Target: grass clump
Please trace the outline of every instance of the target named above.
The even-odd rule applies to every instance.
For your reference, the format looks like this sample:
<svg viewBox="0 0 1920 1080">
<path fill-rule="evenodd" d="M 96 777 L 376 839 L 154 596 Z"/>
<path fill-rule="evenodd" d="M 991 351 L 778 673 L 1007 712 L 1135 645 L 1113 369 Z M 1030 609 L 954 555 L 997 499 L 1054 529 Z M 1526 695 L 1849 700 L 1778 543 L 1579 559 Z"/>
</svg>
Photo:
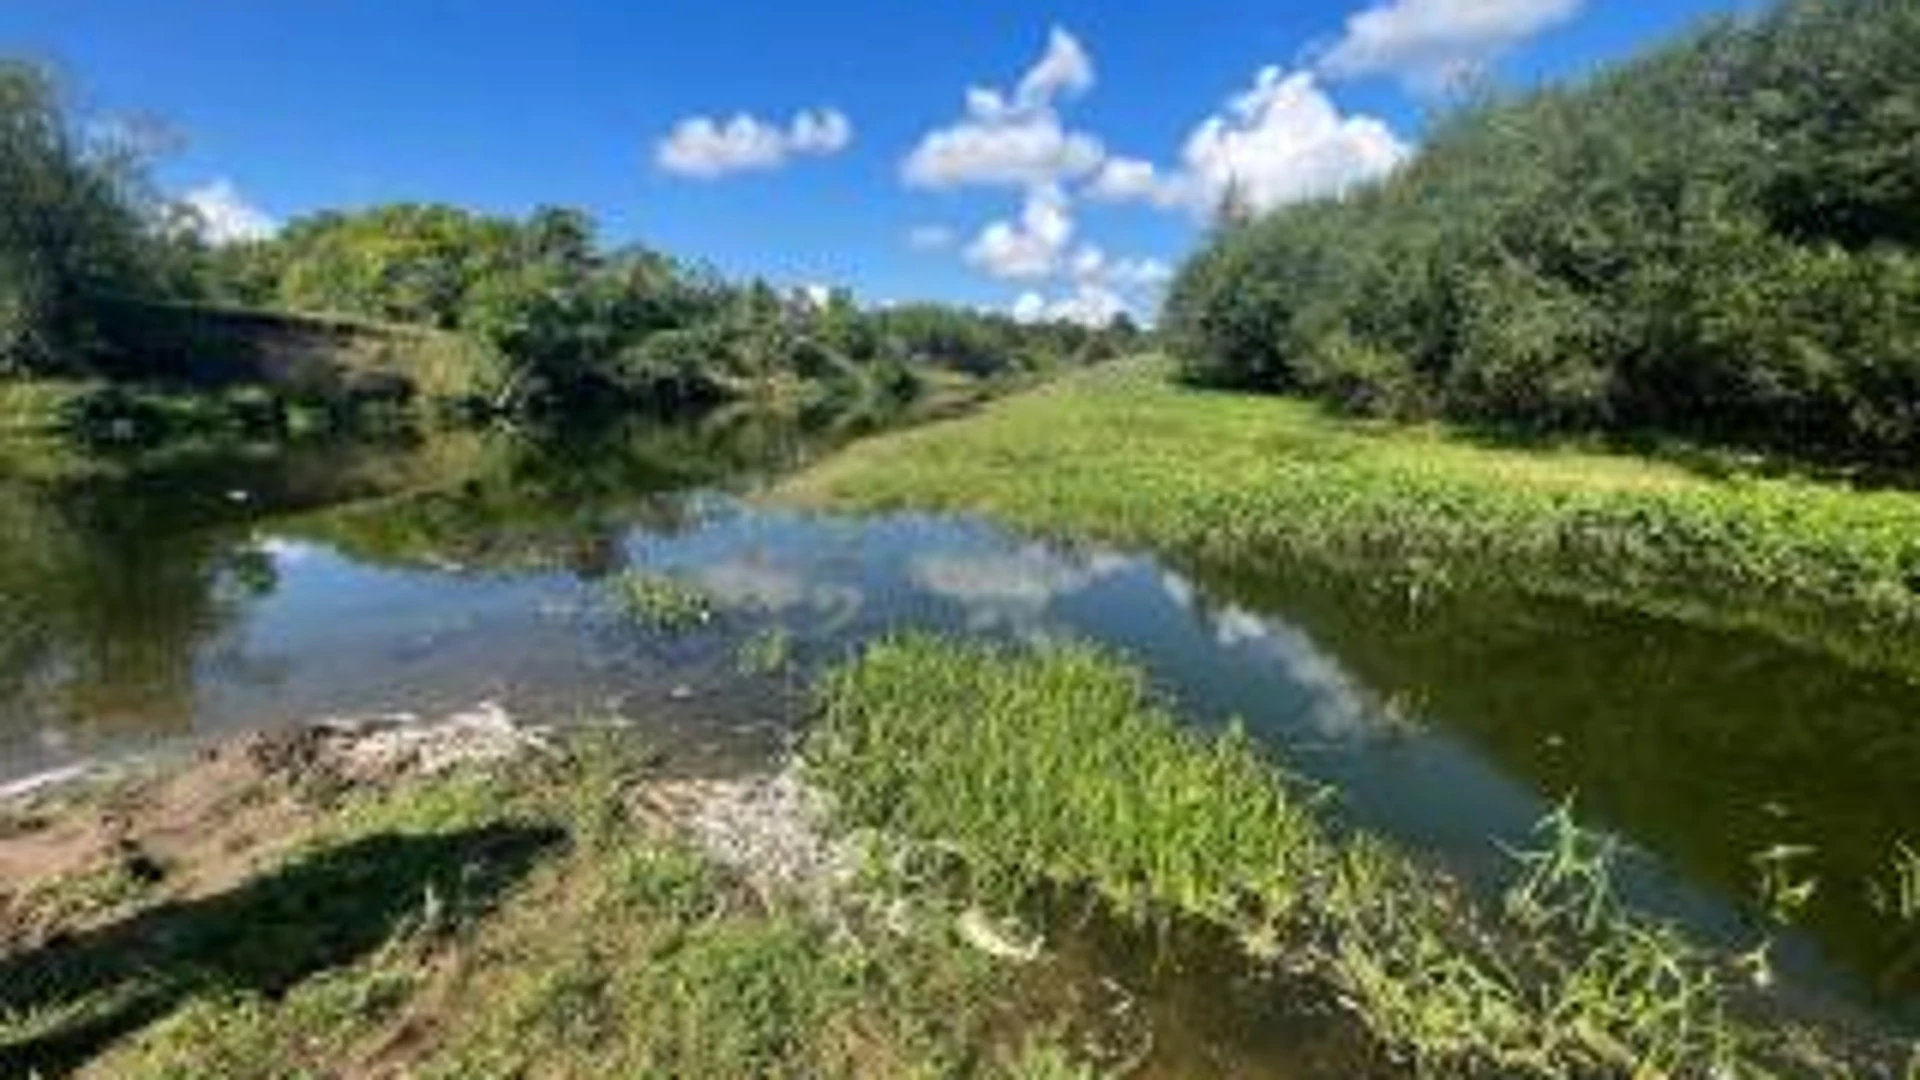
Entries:
<svg viewBox="0 0 1920 1080">
<path fill-rule="evenodd" d="M 1232 570 L 1302 559 L 1348 563 L 1410 579 L 1420 587 L 1468 584 L 1489 575 L 1541 592 L 1578 596 L 1718 625 L 1749 627 L 1920 676 L 1920 495 L 1789 478 L 1764 478 L 1674 461 L 1558 446 L 1502 447 L 1440 425 L 1398 425 L 1341 419 L 1307 402 L 1200 390 L 1173 384 L 1163 362 L 1144 359 L 1071 375 L 1039 390 L 1000 400 L 965 418 L 858 443 L 788 482 L 779 496 L 803 504 L 876 511 L 916 508 L 979 512 L 1034 531 L 1148 545 Z"/>
<path fill-rule="evenodd" d="M 805 748 L 811 776 L 832 793 L 847 820 L 957 855 L 974 885 L 1002 903 L 1041 886 L 1091 890 L 1134 918 L 1193 918 L 1230 930 L 1254 957 L 1283 957 L 1329 981 L 1379 1036 L 1427 1072 L 1492 1069 L 1502 1075 L 1727 1075 L 1783 1052 L 1731 1017 L 1723 962 L 1689 945 L 1676 931 L 1626 911 L 1611 889 L 1612 844 L 1579 828 L 1565 811 L 1545 821 L 1540 850 L 1518 853 L 1521 872 L 1502 909 L 1475 903 L 1439 876 L 1368 836 L 1343 834 L 1324 819 L 1314 795 L 1276 769 L 1236 729 L 1212 737 L 1181 726 L 1155 699 L 1137 669 L 1083 644 L 1022 649 L 909 636 L 880 644 L 829 676 L 822 689 L 820 722 Z"/>
<path fill-rule="evenodd" d="M 614 577 L 607 586 L 609 594 L 626 617 L 651 628 L 667 632 L 682 632 L 710 624 L 716 617 L 715 607 L 710 596 L 698 587 L 671 575 L 633 567 Z"/>
<path fill-rule="evenodd" d="M 821 696 L 823 716 L 806 754 L 816 776 L 853 820 L 911 837 L 935 837 L 959 847 L 983 882 L 1011 889 L 1046 880 L 1089 885 L 1126 911 L 1172 908 L 1211 917 L 1227 917 L 1254 907 L 1265 917 L 1285 918 L 1299 899 L 1305 879 L 1320 862 L 1321 839 L 1303 791 L 1280 782 L 1241 735 L 1206 742 L 1190 736 L 1150 702 L 1142 676 L 1092 649 L 1067 648 L 1041 653 L 1008 652 L 912 636 L 879 645 L 827 677 Z"/>
</svg>

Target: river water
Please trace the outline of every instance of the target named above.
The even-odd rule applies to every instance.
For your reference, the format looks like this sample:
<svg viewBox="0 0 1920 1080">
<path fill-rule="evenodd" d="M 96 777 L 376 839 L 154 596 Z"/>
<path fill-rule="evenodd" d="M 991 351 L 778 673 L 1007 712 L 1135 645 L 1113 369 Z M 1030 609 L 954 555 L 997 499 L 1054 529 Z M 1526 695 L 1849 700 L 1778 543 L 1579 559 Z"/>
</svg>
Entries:
<svg viewBox="0 0 1920 1080">
<path fill-rule="evenodd" d="M 1075 635 L 1107 643 L 1137 659 L 1196 724 L 1241 720 L 1301 775 L 1332 788 L 1342 818 L 1412 845 L 1469 879 L 1492 888 L 1511 865 L 1499 845 L 1525 843 L 1531 823 L 1567 797 L 1585 822 L 1618 832 L 1630 845 L 1624 876 L 1632 898 L 1727 946 L 1755 940 L 1756 853 L 1781 845 L 1805 846 L 1789 871 L 1820 882 L 1801 926 L 1778 951 L 1788 981 L 1825 1005 L 1914 1025 L 1920 961 L 1916 929 L 1877 911 L 1873 882 L 1888 884 L 1898 841 L 1920 842 L 1920 686 L 1774 641 L 1559 600 L 1488 591 L 1413 596 L 1360 576 L 1292 566 L 1209 567 L 1143 553 L 1035 542 L 976 519 L 925 516 L 847 517 L 777 509 L 757 493 L 824 447 L 788 426 L 737 413 L 688 426 L 640 426 L 565 443 L 474 432 L 345 445 L 177 451 L 72 468 L 0 471 L 0 783 L 89 759 L 329 715 L 448 712 L 491 699 L 523 718 L 627 721 L 675 767 L 704 772 L 756 767 L 780 754 L 806 716 L 803 674 L 887 633 L 918 627 L 1028 641 Z M 607 581 L 634 566 L 685 577 L 721 601 L 722 618 L 693 634 L 663 635 L 633 624 L 608 599 Z M 793 641 L 794 670 L 781 676 L 742 673 L 739 645 L 775 626 Z"/>
</svg>

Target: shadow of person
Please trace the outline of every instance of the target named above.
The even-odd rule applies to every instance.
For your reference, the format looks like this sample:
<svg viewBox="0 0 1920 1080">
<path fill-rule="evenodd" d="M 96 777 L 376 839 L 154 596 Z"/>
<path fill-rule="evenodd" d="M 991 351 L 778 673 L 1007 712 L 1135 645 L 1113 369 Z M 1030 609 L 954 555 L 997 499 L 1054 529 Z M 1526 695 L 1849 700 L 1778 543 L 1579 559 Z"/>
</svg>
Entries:
<svg viewBox="0 0 1920 1080">
<path fill-rule="evenodd" d="M 438 918 L 456 920 L 483 912 L 566 834 L 557 828 L 497 824 L 461 832 L 432 835 L 382 834 L 313 853 L 224 894 L 151 908 L 118 923 L 51 942 L 31 952 L 0 959 L 0 1015 L 54 1017 L 47 1029 L 0 1047 L 0 1076 L 67 1074 L 115 1041 L 158 1019 L 192 995 L 244 991 L 277 998 L 314 973 L 351 962 L 379 948 L 408 920 L 436 908 Z"/>
</svg>

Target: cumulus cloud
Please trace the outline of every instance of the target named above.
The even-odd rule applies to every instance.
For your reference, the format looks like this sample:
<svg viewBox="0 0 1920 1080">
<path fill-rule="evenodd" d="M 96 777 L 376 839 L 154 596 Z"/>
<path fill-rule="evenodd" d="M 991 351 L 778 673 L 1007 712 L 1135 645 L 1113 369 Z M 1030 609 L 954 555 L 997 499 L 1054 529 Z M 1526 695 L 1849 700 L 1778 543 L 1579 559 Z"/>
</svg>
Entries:
<svg viewBox="0 0 1920 1080">
<path fill-rule="evenodd" d="M 1106 161 L 1085 188 L 1085 193 L 1093 199 L 1112 202 L 1138 201 L 1164 207 L 1181 205 L 1183 199 L 1182 187 L 1176 180 L 1163 176 L 1152 162 L 1136 158 L 1113 156 Z"/>
<path fill-rule="evenodd" d="M 969 263 L 996 277 L 1012 280 L 1028 280 L 1048 277 L 1055 273 L 1075 229 L 1066 195 L 1057 185 L 1050 184 L 1033 188 L 1027 196 L 1018 221 L 996 221 L 987 225 L 965 250 L 965 257 Z"/>
<path fill-rule="evenodd" d="M 1348 18 L 1343 36 L 1321 56 L 1320 69 L 1337 78 L 1391 73 L 1419 90 L 1434 90 L 1478 71 L 1518 44 L 1578 14 L 1584 0 L 1387 0 Z"/>
<path fill-rule="evenodd" d="M 1106 152 L 1098 138 L 1065 128 L 1055 107 L 1057 100 L 1086 92 L 1096 80 L 1092 61 L 1080 43 L 1065 29 L 1054 27 L 1044 55 L 1029 68 L 1011 94 L 993 88 L 973 87 L 965 91 L 966 113 L 958 123 L 928 132 L 903 162 L 902 177 L 911 186 L 938 189 L 966 186 L 1036 186 L 1084 176 L 1099 168 Z"/>
<path fill-rule="evenodd" d="M 1101 282 L 1084 280 L 1075 284 L 1071 290 L 1051 299 L 1037 291 L 1029 290 L 1019 295 L 1008 310 L 1016 321 L 1026 323 L 1049 321 L 1069 322 L 1095 328 L 1107 327 L 1122 314 L 1132 314 L 1126 298 Z"/>
<path fill-rule="evenodd" d="M 1102 143 L 1091 135 L 1067 130 L 1051 111 L 1018 115 L 997 114 L 991 119 L 976 111 L 961 123 L 928 133 L 903 164 L 903 176 L 910 185 L 937 189 L 969 185 L 992 186 L 1029 186 L 1082 176 L 1099 167 L 1105 153 Z"/>
<path fill-rule="evenodd" d="M 1146 257 L 1123 259 L 1110 263 L 1106 269 L 1108 278 L 1119 285 L 1143 289 L 1155 289 L 1166 285 L 1175 274 L 1171 266 L 1157 259 Z"/>
<path fill-rule="evenodd" d="M 738 172 L 777 169 L 797 155 L 828 156 L 847 148 L 854 136 L 850 120 L 836 109 L 800 110 L 785 128 L 743 112 L 724 122 L 700 115 L 682 120 L 657 144 L 655 158 L 659 168 L 677 175 L 698 178 L 715 178 Z"/>
<path fill-rule="evenodd" d="M 1036 107 L 1050 103 L 1056 95 L 1075 96 L 1091 88 L 1095 80 L 1095 72 L 1091 59 L 1076 38 L 1058 25 L 1050 29 L 1048 46 L 1044 56 L 1023 76 L 1016 95 L 1023 106 Z"/>
<path fill-rule="evenodd" d="M 232 181 L 222 178 L 189 190 L 179 200 L 195 214 L 193 225 L 208 243 L 221 244 L 260 240 L 271 236 L 278 228 L 277 221 L 245 199 Z"/>
<path fill-rule="evenodd" d="M 1385 122 L 1371 116 L 1343 114 L 1310 71 L 1287 73 L 1271 66 L 1259 72 L 1252 87 L 1230 98 L 1224 108 L 1200 122 L 1188 136 L 1179 169 L 1167 172 L 1142 159 L 1112 157 L 1086 188 L 1088 196 L 1111 201 L 1140 201 L 1163 207 L 1181 207 L 1198 214 L 1211 213 L 1230 189 L 1236 189 L 1254 209 L 1263 211 L 1292 202 L 1336 194 L 1385 175 L 1407 158 L 1410 149 Z"/>
<path fill-rule="evenodd" d="M 957 238 L 954 230 L 949 226 L 937 224 L 922 224 L 912 227 L 907 234 L 907 243 L 910 248 L 921 251 L 940 251 L 951 247 Z"/>
<path fill-rule="evenodd" d="M 1183 153 L 1188 200 L 1208 210 L 1235 184 L 1255 209 L 1264 210 L 1287 203 L 1337 193 L 1385 175 L 1405 160 L 1411 150 L 1381 119 L 1343 115 L 1309 72 L 1284 73 L 1272 66 L 1260 71 L 1252 88 L 1230 100 L 1226 111 L 1205 119 L 1189 137 Z"/>
</svg>

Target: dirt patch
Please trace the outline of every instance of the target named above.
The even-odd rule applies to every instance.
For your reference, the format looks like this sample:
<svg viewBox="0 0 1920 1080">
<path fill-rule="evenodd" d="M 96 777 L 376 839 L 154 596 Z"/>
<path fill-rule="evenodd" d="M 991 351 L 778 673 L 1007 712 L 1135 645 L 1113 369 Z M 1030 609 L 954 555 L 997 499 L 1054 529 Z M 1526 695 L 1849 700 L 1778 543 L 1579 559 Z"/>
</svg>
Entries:
<svg viewBox="0 0 1920 1080">
<path fill-rule="evenodd" d="M 0 799 L 0 951 L 28 948 L 93 925 L 132 900 L 183 900 L 212 895 L 242 883 L 302 835 L 343 792 L 442 773 L 459 765 L 495 762 L 548 746 L 542 731 L 520 725 L 496 705 L 487 704 L 433 721 L 397 716 L 328 720 L 295 729 L 250 734 L 212 747 L 191 760 L 139 768 L 117 775 L 80 771 L 39 784 L 20 786 Z"/>
</svg>

